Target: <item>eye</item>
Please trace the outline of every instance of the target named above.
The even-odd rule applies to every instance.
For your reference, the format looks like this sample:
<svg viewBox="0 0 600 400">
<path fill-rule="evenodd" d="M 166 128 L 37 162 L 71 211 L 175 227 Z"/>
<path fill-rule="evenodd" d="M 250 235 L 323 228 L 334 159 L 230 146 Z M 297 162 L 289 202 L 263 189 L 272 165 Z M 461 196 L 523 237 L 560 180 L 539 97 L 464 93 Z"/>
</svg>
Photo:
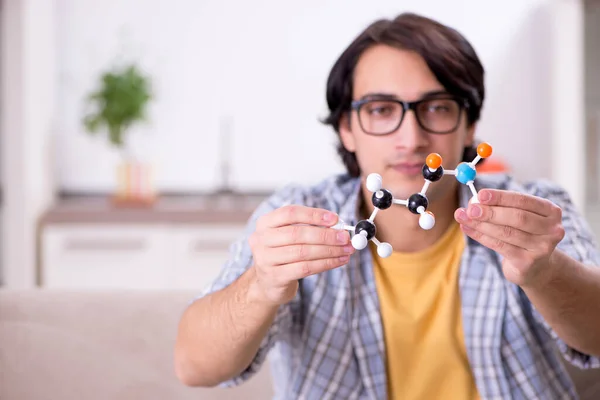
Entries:
<svg viewBox="0 0 600 400">
<path fill-rule="evenodd" d="M 394 115 L 396 113 L 399 106 L 395 103 L 388 102 L 382 101 L 375 101 L 365 105 L 365 109 L 370 116 L 376 116 L 385 117 Z"/>
<path fill-rule="evenodd" d="M 391 107 L 387 106 L 381 106 L 377 107 L 372 107 L 368 110 L 370 114 L 374 114 L 383 115 L 383 116 L 388 115 L 392 113 Z"/>
<path fill-rule="evenodd" d="M 449 107 L 441 105 L 433 105 L 429 107 L 429 111 L 434 112 L 446 112 L 450 110 Z"/>
<path fill-rule="evenodd" d="M 447 99 L 436 99 L 423 103 L 423 107 L 422 111 L 431 114 L 445 114 L 452 113 L 456 112 L 457 108 L 458 108 L 455 101 Z"/>
</svg>

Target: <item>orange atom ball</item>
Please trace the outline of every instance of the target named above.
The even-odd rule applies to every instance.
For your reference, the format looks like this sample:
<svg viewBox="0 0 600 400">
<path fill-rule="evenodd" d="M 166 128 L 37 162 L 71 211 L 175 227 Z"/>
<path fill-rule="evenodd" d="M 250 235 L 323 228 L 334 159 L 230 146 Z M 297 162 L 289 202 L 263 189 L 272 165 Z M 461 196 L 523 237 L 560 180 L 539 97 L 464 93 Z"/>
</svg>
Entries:
<svg viewBox="0 0 600 400">
<path fill-rule="evenodd" d="M 478 155 L 483 158 L 486 158 L 492 155 L 492 146 L 485 142 L 478 145 L 477 150 Z"/>
<path fill-rule="evenodd" d="M 426 160 L 426 163 L 428 167 L 435 170 L 435 169 L 439 168 L 442 164 L 442 158 L 439 154 L 435 153 L 430 153 L 432 154 L 429 154 Z"/>
</svg>

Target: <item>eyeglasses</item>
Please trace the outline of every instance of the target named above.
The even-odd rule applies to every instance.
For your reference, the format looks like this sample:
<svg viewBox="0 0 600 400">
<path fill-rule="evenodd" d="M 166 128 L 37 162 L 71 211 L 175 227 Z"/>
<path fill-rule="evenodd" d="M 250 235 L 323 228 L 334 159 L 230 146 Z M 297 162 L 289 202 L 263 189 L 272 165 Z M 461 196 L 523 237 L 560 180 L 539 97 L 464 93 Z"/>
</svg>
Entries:
<svg viewBox="0 0 600 400">
<path fill-rule="evenodd" d="M 454 97 L 448 96 L 422 99 L 417 101 L 407 102 L 395 99 L 360 99 L 352 102 L 351 108 L 357 112 L 359 124 L 365 133 L 373 135 L 386 135 L 395 132 L 400 126 L 408 110 L 413 110 L 418 123 L 423 130 L 435 134 L 448 134 L 454 132 L 460 123 L 463 109 L 468 108 L 468 102 Z"/>
</svg>

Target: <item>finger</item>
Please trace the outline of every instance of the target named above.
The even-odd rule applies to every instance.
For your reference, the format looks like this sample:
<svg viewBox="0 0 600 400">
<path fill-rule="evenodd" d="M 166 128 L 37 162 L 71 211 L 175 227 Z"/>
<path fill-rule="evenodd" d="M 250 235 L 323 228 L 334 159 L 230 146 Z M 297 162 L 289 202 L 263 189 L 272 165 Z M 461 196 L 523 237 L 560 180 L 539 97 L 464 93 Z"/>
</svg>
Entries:
<svg viewBox="0 0 600 400">
<path fill-rule="evenodd" d="M 328 258 L 308 261 L 302 261 L 278 267 L 277 276 L 284 282 L 289 282 L 300 279 L 340 267 L 348 263 L 349 259 L 348 255 L 345 256 Z"/>
<path fill-rule="evenodd" d="M 293 245 L 273 248 L 269 250 L 267 255 L 262 259 L 270 265 L 281 265 L 304 261 L 311 261 L 320 259 L 333 258 L 352 254 L 356 251 L 351 244 L 343 246 L 311 245 L 300 244 L 298 245 Z"/>
<path fill-rule="evenodd" d="M 268 247 L 277 247 L 295 244 L 302 244 L 341 245 L 347 245 L 350 241 L 350 236 L 349 232 L 336 229 L 319 227 L 306 225 L 292 225 L 266 230 L 262 236 L 263 244 Z"/>
<path fill-rule="evenodd" d="M 337 223 L 338 217 L 335 213 L 324 209 L 314 208 L 298 205 L 288 205 L 279 208 L 270 213 L 263 216 L 257 221 L 257 229 L 275 228 L 288 225 L 299 224 L 305 224 L 323 226 L 332 226 Z"/>
<path fill-rule="evenodd" d="M 557 205 L 546 199 L 532 195 L 511 191 L 488 189 L 482 189 L 478 194 L 478 198 L 481 204 L 489 206 L 496 206 L 520 209 L 543 216 L 551 216 L 556 214 L 560 210 Z"/>
<path fill-rule="evenodd" d="M 547 234 L 550 227 L 551 220 L 546 217 L 543 217 L 535 213 L 521 209 L 477 204 L 471 204 L 466 210 L 466 220 L 462 209 L 457 210 L 456 215 L 459 222 L 465 222 L 473 221 L 471 226 L 475 227 L 479 222 L 486 222 L 498 225 L 504 225 L 513 227 L 532 234 L 540 235 Z"/>
<path fill-rule="evenodd" d="M 540 242 L 542 236 L 529 233 L 507 225 L 498 225 L 486 222 L 465 222 L 460 224 L 479 233 L 490 237 L 527 250 L 534 250 L 535 244 Z"/>
<path fill-rule="evenodd" d="M 508 259 L 518 259 L 527 255 L 528 251 L 525 249 L 506 242 L 502 240 L 486 235 L 479 231 L 464 225 L 461 225 L 461 230 L 468 236 L 482 244 L 484 246 L 498 253 Z"/>
</svg>

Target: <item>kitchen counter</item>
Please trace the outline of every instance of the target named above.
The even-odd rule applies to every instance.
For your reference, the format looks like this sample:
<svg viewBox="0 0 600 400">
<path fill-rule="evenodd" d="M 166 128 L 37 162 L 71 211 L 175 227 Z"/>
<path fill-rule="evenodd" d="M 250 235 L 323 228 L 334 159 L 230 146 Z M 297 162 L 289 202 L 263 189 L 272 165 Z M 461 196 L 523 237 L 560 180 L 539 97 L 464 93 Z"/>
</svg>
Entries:
<svg viewBox="0 0 600 400">
<path fill-rule="evenodd" d="M 127 206 L 114 204 L 110 196 L 100 195 L 61 195 L 54 204 L 40 219 L 40 225 L 69 223 L 79 223 L 170 223 L 187 224 L 210 223 L 245 223 L 259 204 L 268 197 L 270 193 L 214 193 L 187 195 L 169 194 L 160 196 L 152 205 Z"/>
</svg>

